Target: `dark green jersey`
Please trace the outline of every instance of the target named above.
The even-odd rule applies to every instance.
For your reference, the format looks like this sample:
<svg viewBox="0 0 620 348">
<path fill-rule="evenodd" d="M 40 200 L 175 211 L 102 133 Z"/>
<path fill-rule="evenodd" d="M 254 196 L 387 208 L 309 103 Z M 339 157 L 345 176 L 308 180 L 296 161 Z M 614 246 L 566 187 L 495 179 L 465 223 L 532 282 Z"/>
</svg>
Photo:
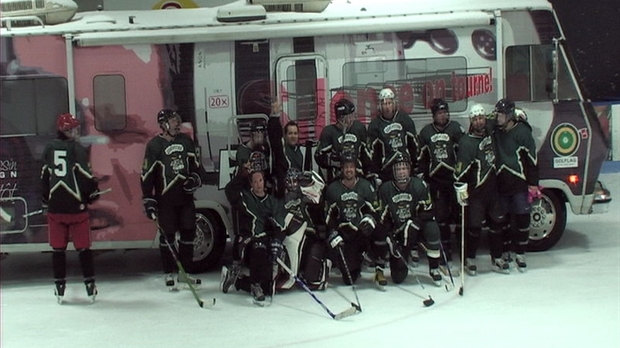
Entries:
<svg viewBox="0 0 620 348">
<path fill-rule="evenodd" d="M 420 151 L 419 162 L 419 169 L 430 178 L 451 181 L 453 180 L 454 167 L 456 163 L 456 154 L 459 141 L 464 133 L 463 128 L 456 122 L 449 121 L 443 129 L 438 129 L 432 122 L 421 129 L 419 136 Z"/>
<path fill-rule="evenodd" d="M 329 125 L 324 128 L 321 133 L 318 146 L 315 155 L 315 160 L 320 167 L 329 171 L 332 179 L 338 177 L 340 172 L 340 157 L 343 152 L 352 153 L 358 160 L 357 168 L 362 172 L 368 165 L 368 156 L 366 150 L 367 132 L 365 126 L 357 120 L 353 122 L 350 128 L 345 131 L 337 125 Z"/>
<path fill-rule="evenodd" d="M 470 192 L 474 189 L 483 186 L 490 178 L 495 182 L 496 168 L 496 157 L 494 141 L 492 135 L 486 134 L 481 136 L 475 135 L 470 133 L 462 137 L 459 143 L 459 149 L 457 157 L 457 162 L 454 175 L 456 181 L 467 183 L 469 188 Z"/>
<path fill-rule="evenodd" d="M 392 181 L 382 184 L 378 190 L 378 206 L 379 220 L 382 224 L 394 226 L 394 229 L 398 229 L 411 218 L 416 218 L 425 221 L 433 220 L 433 210 L 432 201 L 429 190 L 426 184 L 422 179 L 415 177 L 411 177 L 409 181 L 402 190 Z"/>
<path fill-rule="evenodd" d="M 44 165 L 41 174 L 43 193 L 43 201 L 48 202 L 48 210 L 51 213 L 76 214 L 86 210 L 90 194 L 94 193 L 98 188 L 97 181 L 92 175 L 87 153 L 84 148 L 73 140 L 66 140 L 56 139 L 47 145 L 44 151 L 43 156 Z"/>
<path fill-rule="evenodd" d="M 238 209 L 239 228 L 239 234 L 244 238 L 255 236 L 259 237 L 265 234 L 271 236 L 275 233 L 279 233 L 283 231 L 285 227 L 284 219 L 286 214 L 282 200 L 277 199 L 272 195 L 266 194 L 262 197 L 256 196 L 251 189 L 248 189 L 248 179 L 247 175 L 238 174 L 225 186 L 225 193 L 230 203 Z"/>
<path fill-rule="evenodd" d="M 397 152 L 408 153 L 414 162 L 418 155 L 418 143 L 415 125 L 412 119 L 406 114 L 398 111 L 391 120 L 384 119 L 383 117 L 379 116 L 372 120 L 368 127 L 368 151 L 372 160 L 372 165 L 370 172 L 377 174 L 391 166 Z"/>
<path fill-rule="evenodd" d="M 199 160 L 196 156 L 194 143 L 190 137 L 182 133 L 178 133 L 170 142 L 160 135 L 150 140 L 146 147 L 145 155 L 142 170 L 141 180 L 143 196 L 157 199 L 164 198 L 174 200 L 179 200 L 179 203 L 184 203 L 189 199 L 193 199 L 191 195 L 187 194 L 182 188 L 183 183 L 188 176 L 192 173 L 199 173 Z"/>
<path fill-rule="evenodd" d="M 511 128 L 507 130 L 496 129 L 494 133 L 494 139 L 496 144 L 497 154 L 498 184 L 500 193 L 505 194 L 513 194 L 519 192 L 527 191 L 527 185 L 538 186 L 539 178 L 537 164 L 537 155 L 535 143 L 529 124 L 519 121 Z"/>
<path fill-rule="evenodd" d="M 341 180 L 336 180 L 328 186 L 325 195 L 326 212 L 328 228 L 333 229 L 347 225 L 356 231 L 364 214 L 368 214 L 375 215 L 376 194 L 370 182 L 362 178 L 358 178 L 354 186 L 351 189 L 343 185 Z"/>
</svg>

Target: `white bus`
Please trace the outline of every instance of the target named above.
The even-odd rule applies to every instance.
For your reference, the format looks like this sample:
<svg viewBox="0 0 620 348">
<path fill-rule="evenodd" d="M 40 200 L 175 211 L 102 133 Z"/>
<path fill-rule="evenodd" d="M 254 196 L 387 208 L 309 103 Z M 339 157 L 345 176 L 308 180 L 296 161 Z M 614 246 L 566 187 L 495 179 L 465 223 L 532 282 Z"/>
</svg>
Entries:
<svg viewBox="0 0 620 348">
<path fill-rule="evenodd" d="M 358 118 L 366 123 L 377 115 L 377 92 L 386 85 L 395 91 L 400 109 L 408 113 L 419 129 L 431 120 L 428 102 L 439 96 L 449 102 L 452 119 L 467 127 L 469 106 L 480 102 L 490 111 L 497 100 L 506 96 L 526 111 L 536 140 L 544 197 L 533 206 L 529 249 L 545 250 L 555 245 L 564 231 L 567 213 L 586 214 L 606 212 L 611 197 L 597 178 L 608 150 L 596 113 L 577 83 L 573 63 L 565 47 L 565 40 L 550 3 L 544 0 L 415 1 L 405 0 L 364 1 L 354 0 L 269 0 L 239 1 L 216 7 L 159 11 L 143 10 L 76 12 L 77 6 L 71 0 L 2 0 L 1 56 L 0 191 L 1 253 L 49 250 L 45 216 L 32 214 L 41 208 L 39 176 L 43 146 L 55 135 L 54 122 L 59 113 L 70 112 L 79 117 L 85 139 L 106 140 L 89 146 L 94 174 L 101 179 L 100 188 L 113 188 L 91 207 L 94 249 L 128 249 L 157 247 L 156 228 L 143 214 L 139 181 L 145 143 L 159 131 L 155 116 L 161 108 L 176 108 L 184 119 L 184 128 L 201 147 L 201 160 L 211 179 L 197 193 L 197 234 L 194 259 L 198 270 L 217 264 L 233 231 L 229 207 L 222 190 L 232 172 L 231 150 L 247 136 L 247 119 L 270 114 L 270 103 L 275 96 L 283 102 L 282 123 L 295 119 L 301 126 L 301 141 L 311 147 L 325 125 L 334 122 L 330 105 L 342 96 L 354 101 Z"/>
</svg>

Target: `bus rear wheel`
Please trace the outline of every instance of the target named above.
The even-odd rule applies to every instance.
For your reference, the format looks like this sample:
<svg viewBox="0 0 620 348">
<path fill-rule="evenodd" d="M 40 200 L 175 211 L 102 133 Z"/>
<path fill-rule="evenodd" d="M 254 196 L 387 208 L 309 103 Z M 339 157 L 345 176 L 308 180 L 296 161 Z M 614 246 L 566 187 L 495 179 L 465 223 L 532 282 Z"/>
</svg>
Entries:
<svg viewBox="0 0 620 348">
<path fill-rule="evenodd" d="M 199 209 L 196 213 L 196 235 L 194 241 L 193 272 L 199 273 L 204 272 L 215 267 L 218 263 L 224 252 L 226 244 L 226 230 L 223 228 L 218 216 L 211 211 L 204 209 Z"/>
<path fill-rule="evenodd" d="M 560 239 L 565 229 L 567 216 L 566 205 L 556 190 L 542 190 L 542 197 L 532 203 L 532 207 L 530 215 L 530 229 L 528 247 L 528 251 L 546 251 L 555 245 Z"/>
</svg>

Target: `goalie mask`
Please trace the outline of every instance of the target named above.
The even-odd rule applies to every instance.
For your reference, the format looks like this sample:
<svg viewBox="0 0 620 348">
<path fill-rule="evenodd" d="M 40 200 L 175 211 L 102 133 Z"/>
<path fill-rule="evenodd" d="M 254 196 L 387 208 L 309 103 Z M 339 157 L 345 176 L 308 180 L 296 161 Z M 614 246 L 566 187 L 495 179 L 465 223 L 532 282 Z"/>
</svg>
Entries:
<svg viewBox="0 0 620 348">
<path fill-rule="evenodd" d="M 251 153 L 249 160 L 250 166 L 250 170 L 251 172 L 262 171 L 266 171 L 268 168 L 267 164 L 266 157 L 263 153 L 258 151 L 255 151 Z"/>
<path fill-rule="evenodd" d="M 286 189 L 288 192 L 292 192 L 296 190 L 299 186 L 299 181 L 302 174 L 300 170 L 296 168 L 289 168 L 286 175 L 285 180 L 285 185 Z"/>
<path fill-rule="evenodd" d="M 406 183 L 410 180 L 411 163 L 409 155 L 405 153 L 400 152 L 395 156 L 395 161 L 392 167 L 393 171 L 394 181 L 398 184 Z"/>
</svg>

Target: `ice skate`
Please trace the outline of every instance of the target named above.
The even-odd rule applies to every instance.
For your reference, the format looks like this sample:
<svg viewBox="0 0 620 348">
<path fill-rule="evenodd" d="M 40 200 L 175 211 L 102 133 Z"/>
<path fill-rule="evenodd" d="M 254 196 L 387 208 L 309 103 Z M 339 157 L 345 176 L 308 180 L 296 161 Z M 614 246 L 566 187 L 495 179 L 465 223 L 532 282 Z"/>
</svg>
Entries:
<svg viewBox="0 0 620 348">
<path fill-rule="evenodd" d="M 503 252 L 502 257 L 503 261 L 507 264 L 509 269 L 512 268 L 512 262 L 514 261 L 511 255 L 511 252 Z"/>
<path fill-rule="evenodd" d="M 477 272 L 477 267 L 475 263 L 475 259 L 471 258 L 466 258 L 464 267 L 466 272 L 471 276 L 476 276 Z"/>
<path fill-rule="evenodd" d="M 186 273 L 179 273 L 177 279 L 178 283 L 183 283 L 187 284 L 188 283 L 194 286 L 198 286 L 201 285 L 201 279 L 192 277 Z"/>
<path fill-rule="evenodd" d="M 58 304 L 62 304 L 63 302 L 66 288 L 66 284 L 63 282 L 58 282 L 55 284 L 55 288 L 54 293 L 56 297 Z"/>
<path fill-rule="evenodd" d="M 234 285 L 239 275 L 240 269 L 238 265 L 233 265 L 230 269 L 223 265 L 221 272 L 221 277 L 220 288 L 223 293 L 227 293 L 231 286 Z"/>
<path fill-rule="evenodd" d="M 263 306 L 265 305 L 265 296 L 262 288 L 260 284 L 251 284 L 251 293 L 253 301 L 254 304 L 262 307 Z"/>
<path fill-rule="evenodd" d="M 433 268 L 429 269 L 429 274 L 435 286 L 440 287 L 443 279 L 440 271 L 438 268 Z"/>
<path fill-rule="evenodd" d="M 387 285 L 387 281 L 384 275 L 383 268 L 380 267 L 376 267 L 375 270 L 374 278 L 374 282 L 378 289 L 382 291 L 386 291 L 385 286 Z"/>
<path fill-rule="evenodd" d="M 498 258 L 492 260 L 492 270 L 495 272 L 503 274 L 508 274 L 510 273 L 509 269 L 509 265 L 505 260 L 504 258 Z"/>
<path fill-rule="evenodd" d="M 91 302 L 92 303 L 96 302 L 95 301 L 95 299 L 98 294 L 97 288 L 95 284 L 94 280 L 89 281 L 85 282 L 85 286 L 87 294 L 87 296 Z"/>
<path fill-rule="evenodd" d="M 169 273 L 165 275 L 165 284 L 169 291 L 173 292 L 178 290 L 177 284 L 176 284 L 174 275 L 171 273 Z"/>
<path fill-rule="evenodd" d="M 526 270 L 527 266 L 525 256 L 524 254 L 516 254 L 515 259 L 516 265 L 519 272 L 524 273 Z"/>
</svg>

